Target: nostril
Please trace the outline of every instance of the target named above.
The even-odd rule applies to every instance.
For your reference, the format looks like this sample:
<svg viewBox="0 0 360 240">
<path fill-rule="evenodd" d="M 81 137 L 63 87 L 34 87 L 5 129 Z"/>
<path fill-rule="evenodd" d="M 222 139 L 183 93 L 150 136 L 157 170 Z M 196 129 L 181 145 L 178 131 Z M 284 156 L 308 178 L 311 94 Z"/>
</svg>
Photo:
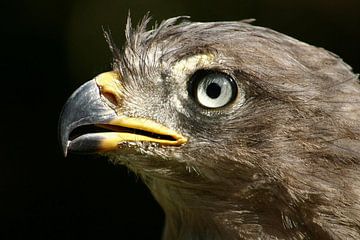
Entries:
<svg viewBox="0 0 360 240">
<path fill-rule="evenodd" d="M 111 104 L 115 105 L 119 105 L 119 100 L 116 95 L 111 92 L 102 92 L 102 94 Z"/>
<path fill-rule="evenodd" d="M 118 106 L 120 105 L 121 97 L 121 89 L 122 87 L 120 81 L 120 77 L 117 73 L 113 72 L 108 72 L 100 74 L 96 78 L 96 82 L 100 92 L 103 97 L 108 100 L 109 103 Z"/>
</svg>

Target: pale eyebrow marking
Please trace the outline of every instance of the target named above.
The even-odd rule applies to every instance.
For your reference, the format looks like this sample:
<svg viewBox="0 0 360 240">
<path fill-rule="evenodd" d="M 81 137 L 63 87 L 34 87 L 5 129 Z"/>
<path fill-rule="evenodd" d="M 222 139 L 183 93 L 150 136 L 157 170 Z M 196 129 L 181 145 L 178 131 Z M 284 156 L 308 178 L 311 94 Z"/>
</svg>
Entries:
<svg viewBox="0 0 360 240">
<path fill-rule="evenodd" d="M 210 66 L 214 61 L 215 57 L 214 55 L 209 53 L 210 54 L 200 54 L 192 56 L 182 59 L 178 62 L 176 63 L 172 66 L 171 71 L 174 75 L 179 76 L 188 74 L 194 72 L 195 69 L 198 69 Z"/>
</svg>

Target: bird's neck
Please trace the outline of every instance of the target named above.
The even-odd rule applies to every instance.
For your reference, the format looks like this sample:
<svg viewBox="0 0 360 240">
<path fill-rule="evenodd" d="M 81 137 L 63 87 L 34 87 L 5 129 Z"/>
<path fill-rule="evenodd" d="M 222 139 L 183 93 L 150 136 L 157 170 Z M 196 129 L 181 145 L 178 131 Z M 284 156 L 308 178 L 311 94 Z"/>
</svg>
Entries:
<svg viewBox="0 0 360 240">
<path fill-rule="evenodd" d="M 196 210 L 194 209 L 176 209 L 177 212 L 171 211 L 166 211 L 166 218 L 164 231 L 163 236 L 163 240 L 177 239 L 182 240 L 197 240 L 204 239 L 208 240 L 223 239 L 234 239 L 224 224 L 219 224 L 219 222 L 216 222 L 216 218 L 212 212 Z"/>
<path fill-rule="evenodd" d="M 181 190 L 167 186 L 161 185 L 157 185 L 156 190 L 152 189 L 153 194 L 165 212 L 165 226 L 163 236 L 163 240 L 177 239 L 180 240 L 197 240 L 204 239 L 208 240 L 223 239 L 234 239 L 229 237 L 227 232 L 226 223 L 219 221 L 218 216 L 220 209 L 209 209 L 209 203 L 200 203 L 204 198 L 199 199 L 191 190 Z M 198 201 L 194 200 L 198 198 Z"/>
<path fill-rule="evenodd" d="M 269 208 L 269 205 L 259 204 L 259 209 L 252 208 L 258 204 L 252 200 L 244 200 L 239 196 L 233 195 L 233 198 L 223 198 L 219 195 L 197 189 L 185 188 L 181 188 L 165 184 L 161 182 L 153 182 L 150 188 L 154 196 L 162 207 L 165 212 L 166 220 L 163 240 L 178 239 L 196 240 L 205 239 L 209 240 L 222 239 L 257 239 L 262 238 L 273 239 L 285 239 L 292 235 L 288 228 L 286 231 L 283 227 L 281 209 Z M 299 230 L 294 229 L 294 235 Z"/>
</svg>

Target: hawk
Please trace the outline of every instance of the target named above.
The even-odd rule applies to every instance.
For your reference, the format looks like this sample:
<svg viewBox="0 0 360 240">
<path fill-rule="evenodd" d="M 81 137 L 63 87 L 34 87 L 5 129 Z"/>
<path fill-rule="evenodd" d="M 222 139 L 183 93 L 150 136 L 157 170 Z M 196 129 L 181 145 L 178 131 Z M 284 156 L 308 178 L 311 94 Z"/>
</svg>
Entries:
<svg viewBox="0 0 360 240">
<path fill-rule="evenodd" d="M 190 22 L 186 17 L 177 17 L 166 20 L 151 30 L 146 29 L 150 18 L 146 17 L 134 29 L 129 19 L 126 28 L 126 45 L 121 49 L 116 47 L 108 33 L 106 37 L 114 57 L 113 70 L 99 75 L 76 90 L 67 101 L 61 114 L 59 129 L 63 153 L 99 153 L 106 156 L 114 163 L 125 165 L 141 177 L 163 209 L 166 216 L 163 239 L 360 239 L 360 88 L 358 75 L 336 55 L 321 48 L 315 47 L 270 29 L 251 25 L 249 21 L 211 22 Z"/>
</svg>

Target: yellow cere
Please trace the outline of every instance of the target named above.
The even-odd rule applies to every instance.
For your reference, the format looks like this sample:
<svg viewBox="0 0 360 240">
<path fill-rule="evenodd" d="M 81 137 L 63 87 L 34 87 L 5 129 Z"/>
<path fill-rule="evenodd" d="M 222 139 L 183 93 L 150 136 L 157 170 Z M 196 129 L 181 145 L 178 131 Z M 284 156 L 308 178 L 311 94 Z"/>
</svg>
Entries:
<svg viewBox="0 0 360 240">
<path fill-rule="evenodd" d="M 111 95 L 113 99 L 117 103 L 119 103 L 121 99 L 121 93 L 120 89 L 122 88 L 120 79 L 121 77 L 118 73 L 111 71 L 109 72 L 102 73 L 95 77 L 95 80 L 102 94 L 107 96 Z"/>
</svg>

